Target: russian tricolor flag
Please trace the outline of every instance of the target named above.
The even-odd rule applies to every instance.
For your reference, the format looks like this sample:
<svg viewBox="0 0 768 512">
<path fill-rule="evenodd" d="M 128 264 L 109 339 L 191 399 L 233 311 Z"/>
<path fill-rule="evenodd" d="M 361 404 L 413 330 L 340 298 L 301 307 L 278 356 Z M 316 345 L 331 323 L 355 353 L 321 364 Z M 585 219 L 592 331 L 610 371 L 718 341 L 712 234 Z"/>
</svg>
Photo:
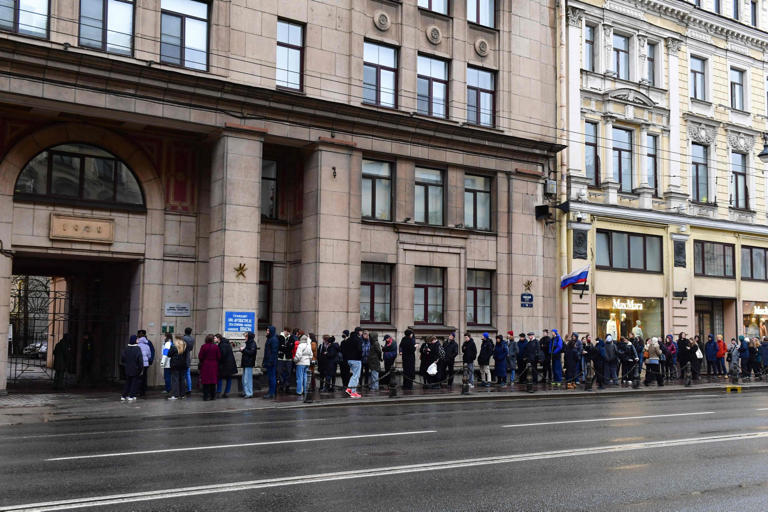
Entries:
<svg viewBox="0 0 768 512">
<path fill-rule="evenodd" d="M 579 269 L 573 271 L 561 277 L 561 289 L 567 288 L 567 287 L 572 285 L 586 282 L 589 274 L 590 267 L 588 264 L 586 267 Z"/>
</svg>

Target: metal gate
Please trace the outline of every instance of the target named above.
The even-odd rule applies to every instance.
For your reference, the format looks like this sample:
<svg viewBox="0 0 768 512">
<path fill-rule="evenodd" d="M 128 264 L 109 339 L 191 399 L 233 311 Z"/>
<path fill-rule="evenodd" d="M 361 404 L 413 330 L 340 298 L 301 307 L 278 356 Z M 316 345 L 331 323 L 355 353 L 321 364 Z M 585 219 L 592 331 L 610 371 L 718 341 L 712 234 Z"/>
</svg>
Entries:
<svg viewBox="0 0 768 512">
<path fill-rule="evenodd" d="M 15 383 L 23 379 L 48 380 L 53 379 L 52 356 L 56 337 L 67 331 L 69 320 L 69 291 L 66 286 L 59 288 L 54 285 L 56 278 L 44 276 L 13 275 L 10 302 L 10 322 L 9 359 L 10 365 L 9 380 Z"/>
</svg>

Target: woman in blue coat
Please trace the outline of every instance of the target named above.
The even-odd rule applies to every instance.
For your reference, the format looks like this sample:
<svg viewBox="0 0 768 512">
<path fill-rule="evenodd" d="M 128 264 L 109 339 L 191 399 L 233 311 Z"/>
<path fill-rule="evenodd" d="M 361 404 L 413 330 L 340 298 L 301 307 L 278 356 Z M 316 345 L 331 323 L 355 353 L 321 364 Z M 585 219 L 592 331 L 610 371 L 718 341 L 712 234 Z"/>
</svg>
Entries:
<svg viewBox="0 0 768 512">
<path fill-rule="evenodd" d="M 708 376 L 712 376 L 715 372 L 718 347 L 713 335 L 709 333 L 708 340 L 705 345 L 705 350 L 704 350 L 707 363 L 707 372 Z"/>
<path fill-rule="evenodd" d="M 493 352 L 493 356 L 495 363 L 495 371 L 497 379 L 496 385 L 506 385 L 507 370 L 506 366 L 509 350 L 505 341 L 502 335 L 496 335 L 496 344 Z"/>
</svg>

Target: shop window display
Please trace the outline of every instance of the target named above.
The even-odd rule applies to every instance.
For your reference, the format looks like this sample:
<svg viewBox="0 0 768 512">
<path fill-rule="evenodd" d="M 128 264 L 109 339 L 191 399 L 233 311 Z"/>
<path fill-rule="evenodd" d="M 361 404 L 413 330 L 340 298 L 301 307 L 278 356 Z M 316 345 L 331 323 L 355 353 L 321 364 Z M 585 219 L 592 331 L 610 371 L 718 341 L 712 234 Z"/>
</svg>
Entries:
<svg viewBox="0 0 768 512">
<path fill-rule="evenodd" d="M 761 337 L 768 336 L 768 303 L 755 302 L 749 301 L 743 301 L 743 319 L 744 333 L 750 337 Z"/>
<path fill-rule="evenodd" d="M 622 336 L 627 337 L 633 335 L 645 338 L 653 336 L 663 336 L 663 299 L 657 298 L 638 298 L 597 296 L 597 319 L 596 332 L 597 336 L 603 338 L 609 333 L 616 339 Z"/>
</svg>

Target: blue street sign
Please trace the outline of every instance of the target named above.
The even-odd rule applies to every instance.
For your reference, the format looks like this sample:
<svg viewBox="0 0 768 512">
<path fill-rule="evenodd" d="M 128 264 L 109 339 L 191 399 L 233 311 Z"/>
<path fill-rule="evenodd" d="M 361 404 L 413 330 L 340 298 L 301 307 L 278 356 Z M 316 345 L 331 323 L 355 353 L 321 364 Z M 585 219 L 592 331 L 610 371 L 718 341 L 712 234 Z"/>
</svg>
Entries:
<svg viewBox="0 0 768 512">
<path fill-rule="evenodd" d="M 255 332 L 255 312 L 247 312 L 225 311 L 224 330 L 226 332 Z"/>
<path fill-rule="evenodd" d="M 533 306 L 534 297 L 533 294 L 528 293 L 524 293 L 522 294 L 521 295 L 521 307 L 526 308 L 532 308 Z"/>
</svg>

